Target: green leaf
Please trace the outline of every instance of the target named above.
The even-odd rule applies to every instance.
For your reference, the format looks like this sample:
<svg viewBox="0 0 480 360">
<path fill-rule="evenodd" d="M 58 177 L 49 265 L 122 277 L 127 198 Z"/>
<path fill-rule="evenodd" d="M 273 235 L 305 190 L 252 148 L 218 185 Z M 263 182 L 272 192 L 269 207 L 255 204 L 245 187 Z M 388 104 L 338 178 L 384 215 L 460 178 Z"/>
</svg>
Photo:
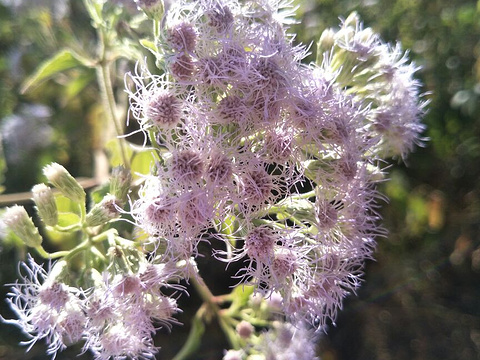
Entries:
<svg viewBox="0 0 480 360">
<path fill-rule="evenodd" d="M 81 66 L 88 67 L 92 67 L 93 63 L 87 59 L 84 58 L 75 53 L 72 50 L 66 49 L 59 52 L 51 58 L 43 62 L 37 69 L 34 74 L 27 79 L 22 86 L 21 92 L 25 93 L 33 87 L 40 85 L 43 81 L 47 80 L 58 73 Z"/>
<path fill-rule="evenodd" d="M 69 212 L 65 213 L 59 213 L 58 216 L 58 225 L 61 227 L 66 227 L 74 225 L 79 223 L 80 222 L 80 218 L 77 214 Z"/>
<path fill-rule="evenodd" d="M 237 286 L 236 286 L 231 293 L 232 301 L 232 303 L 230 307 L 230 311 L 234 311 L 234 312 L 240 309 L 245 307 L 247 305 L 250 298 L 254 291 L 254 286 L 241 284 Z"/>
<path fill-rule="evenodd" d="M 73 99 L 86 87 L 91 83 L 96 80 L 96 72 L 92 69 L 85 69 L 88 71 L 81 71 L 78 76 L 72 79 L 68 84 L 66 88 L 66 94 L 68 99 Z"/>
<path fill-rule="evenodd" d="M 56 207 L 57 205 L 57 210 L 60 212 L 74 212 L 78 211 L 78 204 L 69 199 L 63 195 L 57 194 L 55 197 Z"/>
<path fill-rule="evenodd" d="M 143 55 L 141 48 L 138 47 L 138 43 L 125 39 L 120 43 L 115 43 L 111 53 L 112 59 L 122 58 L 130 60 L 135 61 L 142 59 Z"/>
<path fill-rule="evenodd" d="M 73 201 L 62 195 L 58 194 L 55 196 L 55 200 L 59 216 L 58 225 L 61 227 L 68 227 L 74 225 L 79 224 L 81 220 L 81 212 L 85 210 L 86 203 L 78 203 Z"/>
<path fill-rule="evenodd" d="M 120 141 L 126 142 L 122 139 L 115 138 L 110 140 L 106 143 L 105 147 L 109 155 L 109 161 L 111 166 L 113 167 L 121 165 L 125 165 L 123 159 L 122 154 L 122 150 L 120 146 Z M 133 151 L 129 146 L 124 146 L 123 148 L 127 153 L 124 155 L 129 159 L 132 157 Z"/>
<path fill-rule="evenodd" d="M 149 151 L 142 151 L 135 154 L 131 164 L 131 172 L 134 179 L 138 178 L 140 176 L 137 174 L 141 174 L 145 175 L 150 173 L 152 161 L 153 161 L 153 157 L 151 152 Z"/>
<path fill-rule="evenodd" d="M 144 48 L 148 50 L 154 55 L 157 57 L 159 56 L 159 52 L 157 47 L 154 42 L 151 41 L 147 39 L 140 39 L 140 43 Z"/>
<path fill-rule="evenodd" d="M 100 25 L 104 25 L 104 21 L 102 12 L 105 1 L 103 0 L 84 0 L 84 4 L 93 22 L 93 24 Z"/>
<path fill-rule="evenodd" d="M 93 189 L 90 193 L 90 198 L 92 202 L 92 205 L 100 203 L 103 198 L 108 194 L 110 187 L 110 182 L 106 182 L 106 183 L 100 185 Z"/>
</svg>

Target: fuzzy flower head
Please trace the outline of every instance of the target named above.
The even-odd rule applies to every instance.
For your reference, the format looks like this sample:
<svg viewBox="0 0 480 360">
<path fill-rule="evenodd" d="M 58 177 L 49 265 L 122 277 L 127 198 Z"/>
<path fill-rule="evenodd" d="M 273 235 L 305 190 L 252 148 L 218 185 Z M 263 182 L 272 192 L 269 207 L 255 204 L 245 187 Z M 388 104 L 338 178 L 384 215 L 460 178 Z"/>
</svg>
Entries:
<svg viewBox="0 0 480 360">
<path fill-rule="evenodd" d="M 139 274 L 120 274 L 114 275 L 105 273 L 97 287 L 94 288 L 86 299 L 86 308 L 87 318 L 84 350 L 92 350 L 96 359 L 120 359 L 128 357 L 138 359 L 151 359 L 158 349 L 153 344 L 153 335 L 158 328 L 153 323 L 158 323 L 169 328 L 173 320 L 172 316 L 179 310 L 175 300 L 162 294 L 162 286 L 168 286 L 167 282 L 173 276 L 166 266 L 147 264 L 141 264 Z"/>
<path fill-rule="evenodd" d="M 170 27 L 167 31 L 167 42 L 174 50 L 179 51 L 183 51 L 189 53 L 193 52 L 196 46 L 197 34 L 195 29 L 192 24 L 185 22 L 181 22 Z"/>
<path fill-rule="evenodd" d="M 266 227 L 257 227 L 248 233 L 245 239 L 244 249 L 247 255 L 252 259 L 260 263 L 266 263 L 270 262 L 273 258 L 274 254 L 274 248 L 277 241 L 277 237 L 275 235 L 272 230 Z"/>
<path fill-rule="evenodd" d="M 228 31 L 231 27 L 234 21 L 234 17 L 230 8 L 225 5 L 217 4 L 207 10 L 206 15 L 208 19 L 208 25 L 215 29 L 218 33 L 224 33 Z"/>
<path fill-rule="evenodd" d="M 173 178 L 180 183 L 185 184 L 190 184 L 200 180 L 203 175 L 204 171 L 204 166 L 203 161 L 198 153 L 192 150 L 182 150 L 173 153 L 170 164 L 170 170 Z"/>
<path fill-rule="evenodd" d="M 260 334 L 258 343 L 254 345 L 254 349 L 253 354 L 247 357 L 248 360 L 267 360 L 271 359 L 286 360 L 294 359 L 303 360 L 317 360 L 315 345 L 316 341 L 315 333 L 305 324 L 292 325 L 291 323 L 275 321 L 271 329 Z"/>
<path fill-rule="evenodd" d="M 53 163 L 44 167 L 43 172 L 45 176 L 51 184 L 57 188 L 63 195 L 75 202 L 84 203 L 86 195 L 84 190 L 82 187 L 68 171 L 61 165 L 57 163 Z"/>
<path fill-rule="evenodd" d="M 242 188 L 241 189 L 241 195 L 244 205 L 248 208 L 264 205 L 271 200 L 274 195 L 273 191 L 276 187 L 275 178 L 270 174 L 263 167 L 259 166 L 260 167 L 247 168 L 244 174 L 242 174 L 241 181 Z"/>
<path fill-rule="evenodd" d="M 207 179 L 215 186 L 221 186 L 227 184 L 232 181 L 233 167 L 232 160 L 226 156 L 218 152 L 213 152 L 210 157 L 207 167 L 206 171 Z"/>
<path fill-rule="evenodd" d="M 152 96 L 151 100 L 148 104 L 146 110 L 146 115 L 154 125 L 158 126 L 162 128 L 168 128 L 175 127 L 180 120 L 181 116 L 181 101 L 171 93 L 167 91 L 159 91 Z"/>
<path fill-rule="evenodd" d="M 32 195 L 39 215 L 46 225 L 51 226 L 55 226 L 58 221 L 58 213 L 57 208 L 52 190 L 46 185 L 44 183 L 35 185 L 32 189 Z"/>
<path fill-rule="evenodd" d="M 17 315 L 17 320 L 2 320 L 18 326 L 29 336 L 30 340 L 23 343 L 31 348 L 37 341 L 44 339 L 48 347 L 47 353 L 54 356 L 59 351 L 64 350 L 66 346 L 80 341 L 84 333 L 85 316 L 80 291 L 54 279 L 54 271 L 49 273 L 29 257 L 27 263 L 21 264 L 25 274 L 22 278 L 23 282 L 14 284 L 7 300 L 11 309 Z M 62 267 L 62 263 L 57 263 L 56 268 Z"/>
<path fill-rule="evenodd" d="M 148 177 L 140 193 L 141 197 L 132 204 L 132 215 L 137 225 L 147 234 L 151 236 L 164 236 L 171 233 L 175 227 L 176 219 L 175 198 L 171 198 L 164 190 L 156 177 Z"/>
<path fill-rule="evenodd" d="M 162 76 L 154 75 L 149 72 L 146 68 L 142 68 L 140 75 L 138 68 L 135 74 L 128 73 L 126 77 L 126 82 L 131 81 L 134 85 L 136 89 L 131 90 L 127 87 L 127 91 L 130 101 L 130 111 L 132 115 L 138 122 L 142 130 L 146 130 L 153 127 L 166 130 L 175 128 L 182 119 L 184 108 L 184 101 L 179 97 L 175 87 Z"/>
</svg>

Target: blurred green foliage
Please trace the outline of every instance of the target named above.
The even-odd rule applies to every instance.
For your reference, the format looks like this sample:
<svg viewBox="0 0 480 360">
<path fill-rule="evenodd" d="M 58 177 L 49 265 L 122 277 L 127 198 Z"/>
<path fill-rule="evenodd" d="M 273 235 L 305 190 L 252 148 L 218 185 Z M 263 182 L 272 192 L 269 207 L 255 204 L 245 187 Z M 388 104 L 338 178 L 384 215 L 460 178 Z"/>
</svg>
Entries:
<svg viewBox="0 0 480 360">
<path fill-rule="evenodd" d="M 299 2 L 301 23 L 295 27 L 299 40 L 307 43 L 316 41 L 319 29 L 337 26 L 338 17 L 346 18 L 351 11 L 358 11 L 366 27 L 371 27 L 391 43 L 400 40 L 404 49 L 410 49 L 410 57 L 422 68 L 418 73 L 430 102 L 425 120 L 428 127 L 425 136 L 429 138 L 425 148 L 419 149 L 406 160 L 406 164 L 394 164 L 388 181 L 380 188 L 391 200 L 382 208 L 383 222 L 389 233 L 388 238 L 378 240 L 376 260 L 367 266 L 364 286 L 360 289 L 359 297 L 348 299 L 336 325 L 322 343 L 323 359 L 479 359 L 480 352 L 480 115 L 480 2 L 457 0 L 452 1 L 400 0 L 389 2 L 370 0 L 359 2 L 347 0 Z"/>
<path fill-rule="evenodd" d="M 347 301 L 335 327 L 321 340 L 320 349 L 323 360 L 377 359 L 388 360 L 478 359 L 480 355 L 480 109 L 480 2 L 469 0 L 398 0 L 389 2 L 376 0 L 299 0 L 298 23 L 292 30 L 297 34 L 296 41 L 312 44 L 310 60 L 315 59 L 315 43 L 325 28 L 338 26 L 339 17 L 346 18 L 351 11 L 358 11 L 366 27 L 371 27 L 392 43 L 399 39 L 414 61 L 423 68 L 417 73 L 424 84 L 425 98 L 430 100 L 425 121 L 428 128 L 425 134 L 430 140 L 407 159 L 405 164 L 393 164 L 389 180 L 380 188 L 390 199 L 381 211 L 390 236 L 378 239 L 377 260 L 367 265 L 364 287 L 360 289 L 358 298 L 352 297 Z M 41 168 L 50 161 L 62 162 L 74 175 L 92 176 L 92 150 L 97 144 L 96 132 L 101 117 L 94 75 L 86 69 L 71 69 L 67 76 L 60 74 L 28 93 L 21 94 L 22 85 L 40 63 L 67 46 L 80 53 L 91 54 L 95 52 L 95 35 L 81 1 L 41 1 L 35 6 L 15 6 L 0 2 L 0 112 L 4 157 L 0 161 L 0 172 L 5 174 L 4 186 L 7 192 L 26 191 L 41 178 Z M 0 358 L 44 358 L 41 347 L 27 355 L 10 345 L 19 341 L 20 333 L 2 324 L 0 330 Z M 0 284 L 11 282 L 16 278 L 16 261 L 23 256 L 4 243 L 0 248 Z M 116 25 L 127 37 L 139 35 L 120 20 Z M 128 68 L 128 62 L 120 62 L 116 70 L 119 80 Z M 12 132 L 18 136 L 20 148 L 5 137 Z M 69 359 L 78 349 L 59 354 L 58 359 Z M 198 359 L 217 359 L 206 351 Z M 119 99 L 123 90 L 121 80 L 116 89 Z M 2 316 L 11 316 L 2 302 Z M 18 118 L 23 119 L 16 127 L 8 124 Z M 43 134 L 42 141 L 32 141 L 37 134 Z M 67 7 L 64 14 L 59 9 L 61 3 Z M 125 9 L 127 16 L 134 6 Z"/>
</svg>

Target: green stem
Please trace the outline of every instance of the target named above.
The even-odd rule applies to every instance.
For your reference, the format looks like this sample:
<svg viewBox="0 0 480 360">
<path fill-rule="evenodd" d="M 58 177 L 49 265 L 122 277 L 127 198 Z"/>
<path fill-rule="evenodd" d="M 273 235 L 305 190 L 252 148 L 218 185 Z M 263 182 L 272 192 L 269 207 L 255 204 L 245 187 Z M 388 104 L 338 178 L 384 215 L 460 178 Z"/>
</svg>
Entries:
<svg viewBox="0 0 480 360">
<path fill-rule="evenodd" d="M 90 241 L 93 243 L 99 243 L 110 238 L 115 236 L 118 235 L 118 231 L 116 229 L 112 228 L 102 232 L 102 233 L 91 238 Z"/>
<path fill-rule="evenodd" d="M 316 193 L 315 189 L 305 193 L 295 194 L 290 196 L 291 199 L 308 199 L 308 198 L 316 196 Z"/>
<path fill-rule="evenodd" d="M 82 228 L 80 221 L 79 223 L 68 226 L 63 227 L 58 225 L 53 226 L 52 229 L 53 229 L 58 232 L 67 232 L 69 233 L 83 229 Z"/>
<path fill-rule="evenodd" d="M 35 247 L 35 249 L 39 255 L 46 259 L 55 259 L 66 256 L 71 252 L 69 251 L 60 251 L 52 253 L 48 253 L 41 245 L 37 247 Z"/>
<path fill-rule="evenodd" d="M 205 311 L 205 306 L 201 306 L 196 313 L 193 319 L 190 331 L 188 337 L 186 341 L 180 350 L 175 356 L 172 360 L 186 360 L 196 351 L 199 346 L 201 342 L 201 338 L 205 331 L 205 326 L 202 319 L 204 315 Z"/>
<path fill-rule="evenodd" d="M 95 244 L 111 238 L 117 234 L 117 229 L 110 229 L 94 237 L 88 237 L 74 248 L 70 250 L 64 251 L 60 251 L 52 253 L 47 252 L 41 245 L 35 248 L 39 255 L 46 259 L 55 259 L 65 257 L 65 261 L 66 260 L 70 259 L 80 252 L 85 250 L 91 247 Z"/>
<path fill-rule="evenodd" d="M 86 206 L 86 200 L 84 197 L 84 200 L 79 204 L 80 210 L 80 222 L 83 224 L 85 220 L 87 211 Z"/>
<path fill-rule="evenodd" d="M 81 243 L 71 250 L 69 252 L 65 257 L 65 261 L 66 259 L 67 261 L 72 258 L 79 253 L 87 249 L 91 246 L 90 239 L 86 239 Z"/>
<path fill-rule="evenodd" d="M 160 38 L 161 30 L 161 21 L 157 20 L 153 20 L 153 32 L 155 41 L 158 42 L 156 41 Z"/>
<path fill-rule="evenodd" d="M 213 295 L 201 276 L 197 273 L 190 278 L 190 280 L 193 286 L 204 302 L 209 308 L 216 316 L 219 324 L 227 338 L 232 348 L 238 348 L 239 344 L 238 339 L 233 329 L 229 324 L 231 319 L 229 315 L 225 312 L 223 312 L 215 301 L 215 296 Z M 191 272 L 195 271 L 192 265 L 187 265 L 191 267 Z"/>
<path fill-rule="evenodd" d="M 116 104 L 113 92 L 112 82 L 110 72 L 110 66 L 107 60 L 103 59 L 97 67 L 97 78 L 101 93 L 102 101 L 105 113 L 110 123 L 114 125 L 117 137 L 123 135 L 122 127 L 117 118 L 116 113 Z M 130 168 L 129 158 L 128 160 L 126 153 L 125 145 L 123 140 L 119 138 L 119 144 L 122 160 L 126 168 Z"/>
</svg>

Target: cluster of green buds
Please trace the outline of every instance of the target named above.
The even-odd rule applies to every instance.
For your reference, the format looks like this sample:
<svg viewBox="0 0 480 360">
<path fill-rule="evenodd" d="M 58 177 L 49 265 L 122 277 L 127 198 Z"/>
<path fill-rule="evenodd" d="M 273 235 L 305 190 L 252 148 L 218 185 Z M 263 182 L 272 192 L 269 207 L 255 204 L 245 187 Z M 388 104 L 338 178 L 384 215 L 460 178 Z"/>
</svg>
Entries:
<svg viewBox="0 0 480 360">
<path fill-rule="evenodd" d="M 108 186 L 108 192 L 98 202 L 93 204 L 87 213 L 86 194 L 81 184 L 61 165 L 57 163 L 52 163 L 44 168 L 44 175 L 53 188 L 43 183 L 32 186 L 32 197 L 38 217 L 44 223 L 46 231 L 68 233 L 82 231 L 87 237 L 95 233 L 94 228 L 102 227 L 119 218 L 120 212 L 126 202 L 132 179 L 129 171 L 121 167 L 115 168 L 112 172 L 111 182 Z M 46 253 L 42 246 L 42 236 L 27 211 L 23 206 L 16 205 L 6 209 L 2 219 L 9 229 L 29 247 L 34 248 L 43 256 L 50 258 L 55 257 Z M 58 252 L 59 257 L 66 252 Z"/>
</svg>

